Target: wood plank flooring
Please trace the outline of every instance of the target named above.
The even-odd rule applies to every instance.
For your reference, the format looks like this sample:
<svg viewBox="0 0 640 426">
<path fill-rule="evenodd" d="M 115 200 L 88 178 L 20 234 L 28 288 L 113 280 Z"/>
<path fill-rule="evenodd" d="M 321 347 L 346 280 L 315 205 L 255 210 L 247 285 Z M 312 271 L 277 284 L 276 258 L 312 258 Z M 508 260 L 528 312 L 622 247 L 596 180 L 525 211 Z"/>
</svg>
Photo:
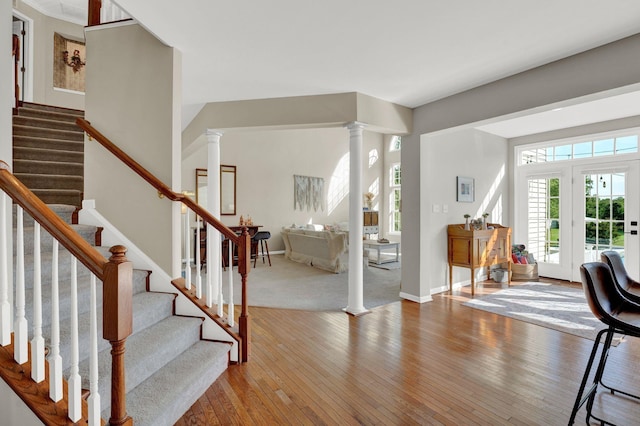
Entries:
<svg viewBox="0 0 640 426">
<path fill-rule="evenodd" d="M 566 425 L 592 344 L 589 340 L 463 306 L 470 297 L 470 288 L 435 296 L 433 302 L 421 304 L 403 301 L 376 308 L 369 314 L 354 318 L 342 312 L 312 312 L 254 307 L 250 309 L 253 325 L 252 357 L 248 363 L 230 367 L 176 424 L 180 426 L 189 425 L 538 425 Z M 628 338 L 612 351 L 606 374 L 612 384 L 640 393 L 640 341 Z M 594 410 L 622 425 L 640 424 L 640 403 L 622 397 L 600 394 Z M 475 298 L 497 290 L 507 285 L 486 282 L 479 285 Z M 584 407 L 577 418 L 577 424 L 584 424 Z"/>
</svg>

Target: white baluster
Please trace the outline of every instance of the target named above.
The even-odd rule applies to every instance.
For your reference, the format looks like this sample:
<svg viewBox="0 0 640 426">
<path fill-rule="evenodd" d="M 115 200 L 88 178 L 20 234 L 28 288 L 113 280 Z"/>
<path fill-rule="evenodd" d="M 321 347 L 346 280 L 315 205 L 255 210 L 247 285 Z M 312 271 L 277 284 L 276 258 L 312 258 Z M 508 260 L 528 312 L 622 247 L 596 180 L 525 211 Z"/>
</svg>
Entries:
<svg viewBox="0 0 640 426">
<path fill-rule="evenodd" d="M 206 306 L 210 309 L 213 305 L 214 295 L 217 295 L 217 291 L 215 294 L 213 288 L 213 284 L 214 278 L 212 272 L 216 270 L 213 266 L 214 259 L 212 259 L 213 255 L 212 245 L 213 245 L 215 240 L 214 235 L 215 232 L 213 227 L 207 223 L 206 256 L 207 273 L 206 276 Z"/>
<path fill-rule="evenodd" d="M 7 207 L 7 196 L 4 192 L 0 192 L 0 345 L 5 346 L 11 344 L 11 305 L 9 302 L 9 283 L 10 281 L 8 267 L 9 257 L 7 217 L 6 213 Z"/>
<path fill-rule="evenodd" d="M 229 326 L 234 327 L 234 315 L 235 317 L 233 298 L 234 298 L 233 285 L 233 242 L 229 239 L 228 249 L 228 253 L 230 261 L 230 266 L 228 271 L 229 293 L 228 298 L 229 296 L 228 315 L 228 322 Z"/>
<path fill-rule="evenodd" d="M 191 287 L 191 271 L 190 254 L 191 256 L 190 247 L 190 209 L 187 208 L 185 212 L 185 238 L 184 236 L 185 244 L 185 250 L 184 248 L 185 256 L 185 288 L 190 291 Z"/>
<path fill-rule="evenodd" d="M 217 298 L 217 313 L 219 317 L 223 317 L 224 313 L 223 310 L 224 306 L 223 297 L 222 271 L 221 266 L 217 268 L 218 273 L 216 289 L 218 291 Z M 221 240 L 222 234 L 215 230 L 215 234 L 219 234 L 220 238 L 215 239 L 218 243 L 221 248 Z M 217 251 L 219 258 L 215 260 L 219 266 L 221 263 L 221 250 Z"/>
<path fill-rule="evenodd" d="M 195 251 L 196 277 L 196 296 L 199 300 L 202 296 L 202 279 L 201 274 L 200 251 L 200 245 L 201 241 L 200 234 L 200 217 L 198 217 L 196 221 L 196 242 L 195 247 L 196 247 Z"/>
<path fill-rule="evenodd" d="M 39 223 L 34 221 L 34 254 L 33 291 L 33 338 L 31 341 L 31 377 L 37 384 L 45 379 L 44 339 L 42 335 L 42 307 L 41 274 L 41 227 Z"/>
<path fill-rule="evenodd" d="M 97 306 L 96 279 L 95 275 L 91 274 L 90 326 L 90 395 L 88 399 L 89 415 L 89 426 L 99 426 L 101 423 L 100 413 L 101 409 L 100 395 L 98 389 L 98 336 L 97 313 Z"/>
<path fill-rule="evenodd" d="M 16 260 L 16 315 L 14 327 L 15 328 L 14 345 L 14 358 L 17 363 L 22 364 L 28 360 L 28 323 L 25 315 L 25 282 L 24 251 L 24 217 L 22 207 L 17 206 Z"/>
<path fill-rule="evenodd" d="M 77 259 L 74 257 L 71 258 L 71 368 L 68 380 L 68 416 L 71 421 L 76 422 L 81 418 L 81 378 L 79 374 L 79 354 L 78 331 L 78 309 L 77 286 Z"/>
<path fill-rule="evenodd" d="M 59 349 L 60 341 L 59 316 L 59 276 L 58 269 L 59 247 L 58 241 L 54 239 L 52 253 L 52 272 L 51 295 L 51 351 L 48 357 L 49 367 L 49 379 L 50 385 L 49 394 L 51 399 L 55 402 L 59 401 L 63 398 L 62 371 L 62 360 Z"/>
</svg>

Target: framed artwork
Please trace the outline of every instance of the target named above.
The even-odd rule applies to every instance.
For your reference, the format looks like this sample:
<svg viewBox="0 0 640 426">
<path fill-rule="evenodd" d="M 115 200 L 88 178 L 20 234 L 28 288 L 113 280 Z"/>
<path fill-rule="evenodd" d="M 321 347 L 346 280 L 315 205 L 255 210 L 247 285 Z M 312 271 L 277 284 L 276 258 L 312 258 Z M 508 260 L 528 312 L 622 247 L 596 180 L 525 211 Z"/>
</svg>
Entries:
<svg viewBox="0 0 640 426">
<path fill-rule="evenodd" d="M 457 182 L 457 202 L 474 202 L 475 199 L 474 194 L 474 179 L 469 177 L 463 177 L 459 176 L 456 178 Z"/>
</svg>

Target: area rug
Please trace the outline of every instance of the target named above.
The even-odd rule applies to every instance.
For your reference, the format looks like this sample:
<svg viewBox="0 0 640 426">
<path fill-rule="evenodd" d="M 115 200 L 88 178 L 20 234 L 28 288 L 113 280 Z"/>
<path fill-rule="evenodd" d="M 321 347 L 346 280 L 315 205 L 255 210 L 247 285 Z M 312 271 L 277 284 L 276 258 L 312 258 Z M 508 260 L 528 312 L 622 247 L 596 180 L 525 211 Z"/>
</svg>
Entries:
<svg viewBox="0 0 640 426">
<path fill-rule="evenodd" d="M 541 283 L 529 283 L 520 285 L 515 285 L 488 295 L 465 302 L 463 305 L 531 323 L 589 339 L 595 340 L 598 331 L 606 326 L 592 314 L 588 306 L 582 289 Z M 617 339 L 613 339 L 615 344 Z"/>
<path fill-rule="evenodd" d="M 252 267 L 248 277 L 248 305 L 253 306 L 318 311 L 341 311 L 348 303 L 348 272 L 336 274 L 285 259 L 283 255 L 271 255 L 272 266 L 263 263 L 259 260 L 255 268 Z M 368 309 L 400 301 L 401 280 L 401 269 L 388 270 L 365 266 L 363 270 L 363 295 L 364 307 Z M 235 266 L 233 270 L 234 290 L 234 304 L 239 305 L 241 301 L 241 279 Z M 223 275 L 224 298 L 228 298 L 228 273 L 224 270 Z"/>
</svg>

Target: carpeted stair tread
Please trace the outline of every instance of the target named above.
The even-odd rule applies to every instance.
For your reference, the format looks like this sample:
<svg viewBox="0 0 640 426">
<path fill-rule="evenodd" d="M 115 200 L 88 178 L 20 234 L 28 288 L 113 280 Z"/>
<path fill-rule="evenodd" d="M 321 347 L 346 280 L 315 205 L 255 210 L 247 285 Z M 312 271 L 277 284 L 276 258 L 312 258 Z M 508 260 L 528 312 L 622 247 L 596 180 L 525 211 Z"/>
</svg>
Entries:
<svg viewBox="0 0 640 426">
<path fill-rule="evenodd" d="M 227 368 L 230 344 L 199 341 L 177 358 L 173 360 L 152 376 L 127 394 L 127 412 L 134 419 L 136 426 L 169 426 L 177 422 L 180 418 Z M 102 417 L 108 419 L 110 413 L 108 409 L 102 411 Z"/>
<path fill-rule="evenodd" d="M 49 185 L 51 185 L 52 181 L 55 182 L 56 189 L 72 189 L 78 191 L 82 191 L 84 188 L 82 176 L 62 175 L 46 175 L 27 173 L 14 173 L 15 176 L 26 186 L 32 190 L 37 189 L 48 189 Z"/>
<path fill-rule="evenodd" d="M 50 175 L 70 175 L 83 176 L 84 170 L 83 164 L 81 164 L 70 162 L 59 162 L 30 160 L 22 160 L 18 159 L 13 161 L 14 173 L 34 173 Z"/>
<path fill-rule="evenodd" d="M 78 163 L 82 164 L 84 160 L 84 153 L 75 151 L 66 151 L 41 148 L 35 148 L 13 147 L 13 158 L 21 160 L 42 161 L 56 161 L 72 163 Z"/>
<path fill-rule="evenodd" d="M 28 126 L 36 128 L 49 129 L 62 130 L 74 132 L 82 132 L 82 129 L 77 126 L 74 121 L 63 121 L 46 118 L 17 115 L 13 117 L 13 123 L 17 126 Z"/>
<path fill-rule="evenodd" d="M 132 335 L 126 341 L 125 363 L 126 367 L 126 392 L 129 392 L 147 379 L 173 359 L 179 356 L 192 345 L 199 341 L 202 322 L 200 318 L 171 316 L 154 325 Z M 112 360 L 110 348 L 98 353 L 99 378 L 99 390 L 104 412 L 110 405 L 111 366 Z M 79 369 L 83 384 L 83 388 L 89 389 L 89 378 L 90 359 L 86 358 L 81 364 Z M 160 344 L 164 341 L 172 344 Z"/>
<path fill-rule="evenodd" d="M 134 308 L 133 325 L 134 331 L 143 329 L 165 318 L 171 314 L 174 296 L 167 293 L 142 292 L 133 294 L 132 302 Z M 71 318 L 71 298 L 67 296 L 71 294 L 71 278 L 67 276 L 58 281 L 59 303 L 60 307 L 59 316 L 61 322 Z M 91 298 L 91 290 L 89 274 L 78 278 L 78 315 L 82 315 L 89 313 Z M 33 321 L 33 288 L 31 284 L 25 291 L 25 316 L 29 321 Z M 49 327 L 51 323 L 51 303 L 42 303 L 42 327 Z M 98 309 L 102 312 L 102 282 L 96 279 L 97 291 L 96 297 Z M 146 276 L 139 271 L 133 275 L 134 287 L 146 283 Z M 51 300 L 51 285 L 42 285 L 42 299 L 47 302 Z"/>
<path fill-rule="evenodd" d="M 86 241 L 91 245 L 95 245 L 95 242 L 97 227 L 90 225 L 80 224 L 70 225 L 70 227 L 74 230 Z M 34 226 L 24 226 L 24 250 L 25 254 L 32 254 L 34 246 Z M 51 252 L 53 245 L 53 238 L 45 229 L 41 227 L 40 244 L 41 250 L 45 252 Z M 15 249 L 17 241 L 17 232 L 15 229 L 13 235 L 14 241 L 14 257 L 15 255 Z"/>
<path fill-rule="evenodd" d="M 63 219 L 66 223 L 71 224 L 72 222 L 73 214 L 77 208 L 76 206 L 64 204 L 57 204 L 54 203 L 46 205 L 51 210 L 58 216 Z M 24 226 L 33 226 L 33 218 L 29 214 L 25 212 L 23 216 L 24 220 Z M 13 226 L 16 226 L 17 205 L 13 204 L 12 208 L 13 222 Z"/>
<path fill-rule="evenodd" d="M 133 331 L 134 335 L 145 330 L 162 321 L 171 317 L 171 310 L 174 298 L 173 294 L 148 292 L 134 295 L 132 301 L 134 315 Z M 88 344 L 90 336 L 90 315 L 87 307 L 86 312 L 80 313 L 78 320 L 78 333 L 80 345 L 79 350 L 79 362 L 88 362 L 90 348 Z M 60 352 L 63 359 L 63 369 L 66 370 L 70 368 L 71 359 L 70 354 L 70 340 L 71 332 L 69 321 L 60 321 Z M 102 338 L 102 304 L 98 308 L 97 320 L 98 324 L 98 350 L 109 352 L 110 343 Z M 43 327 L 44 335 L 50 336 L 50 326 Z M 47 340 L 45 345 L 49 346 L 51 342 Z"/>
<path fill-rule="evenodd" d="M 48 110 L 29 108 L 18 108 L 18 116 L 25 117 L 39 118 L 58 121 L 59 122 L 66 122 L 75 123 L 76 119 L 83 116 L 82 112 L 79 114 L 71 114 L 67 112 L 63 111 L 58 111 Z"/>
<path fill-rule="evenodd" d="M 84 116 L 84 111 L 81 110 L 64 107 L 42 104 L 27 102 L 23 102 L 18 110 L 20 111 L 26 109 L 31 109 L 47 111 L 60 112 L 73 115 Z"/>
<path fill-rule="evenodd" d="M 60 190 L 50 189 L 34 189 L 32 192 L 44 202 L 46 203 L 57 202 L 63 202 L 67 204 L 72 204 L 80 207 L 82 203 L 83 195 L 82 191 L 59 189 Z"/>
<path fill-rule="evenodd" d="M 75 141 L 84 141 L 84 133 L 81 131 L 74 131 L 55 129 L 51 129 L 19 125 L 13 125 L 13 135 L 25 136 L 44 137 L 55 139 Z"/>
<path fill-rule="evenodd" d="M 23 136 L 13 136 L 13 147 L 38 148 L 43 148 L 68 151 L 80 152 L 84 152 L 84 141 L 71 141 L 39 137 Z"/>
</svg>

